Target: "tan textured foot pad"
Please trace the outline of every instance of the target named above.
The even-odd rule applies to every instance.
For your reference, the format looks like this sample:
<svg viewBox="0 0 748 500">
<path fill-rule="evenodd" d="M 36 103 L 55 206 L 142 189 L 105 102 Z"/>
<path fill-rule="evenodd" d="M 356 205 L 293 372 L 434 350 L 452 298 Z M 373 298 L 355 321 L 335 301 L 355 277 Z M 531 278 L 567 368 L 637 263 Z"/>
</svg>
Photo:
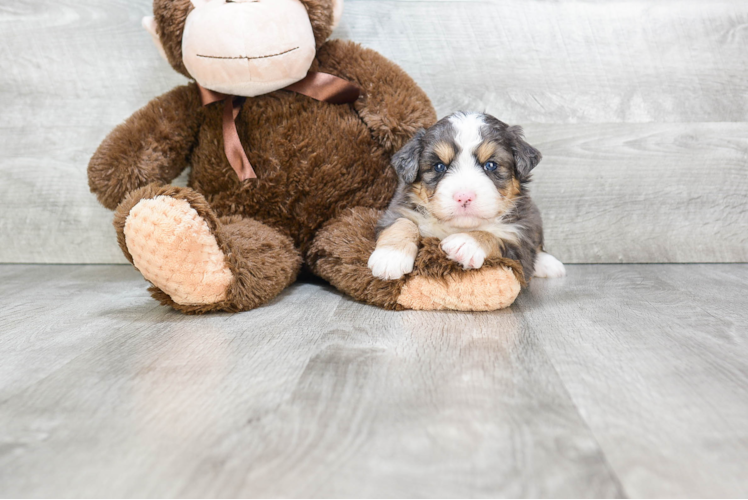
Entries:
<svg viewBox="0 0 748 500">
<path fill-rule="evenodd" d="M 147 280 L 167 294 L 178 304 L 185 305 L 213 304 L 224 300 L 233 278 L 215 238 L 206 222 L 187 201 L 165 196 L 158 196 L 153 199 L 143 199 L 132 208 L 126 221 L 124 231 L 127 248 L 133 259 L 134 264 Z"/>
<path fill-rule="evenodd" d="M 511 270 L 504 267 L 498 267 L 463 274 L 456 278 L 437 279 L 420 276 L 415 276 L 406 282 L 398 299 L 398 304 L 408 309 L 421 310 L 491 311 L 508 307 L 513 303 L 520 291 L 521 287 L 519 282 Z"/>
</svg>

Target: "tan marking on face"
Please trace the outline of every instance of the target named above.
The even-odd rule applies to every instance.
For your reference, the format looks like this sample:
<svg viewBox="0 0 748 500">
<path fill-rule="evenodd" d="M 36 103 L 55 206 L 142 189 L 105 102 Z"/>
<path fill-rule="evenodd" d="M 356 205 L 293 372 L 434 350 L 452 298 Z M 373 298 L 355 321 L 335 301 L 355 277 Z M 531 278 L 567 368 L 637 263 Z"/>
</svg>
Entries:
<svg viewBox="0 0 748 500">
<path fill-rule="evenodd" d="M 428 205 L 430 198 L 433 193 L 428 192 L 430 191 L 421 183 L 419 182 L 412 185 L 412 193 L 415 197 L 417 202 L 421 202 L 418 204 Z"/>
<path fill-rule="evenodd" d="M 410 249 L 413 244 L 417 245 L 420 238 L 420 234 L 417 225 L 410 220 L 403 218 L 399 218 L 390 226 L 382 231 L 378 238 L 376 248 L 386 247 L 395 249 L 406 252 Z"/>
<path fill-rule="evenodd" d="M 446 142 L 439 142 L 434 146 L 434 151 L 439 158 L 445 165 L 449 165 L 454 160 L 456 151 L 455 153 L 454 147 L 450 144 Z"/>
<path fill-rule="evenodd" d="M 491 159 L 491 158 L 495 153 L 498 147 L 496 143 L 489 141 L 485 141 L 487 142 L 482 142 L 476 151 L 476 155 L 478 162 L 482 165 Z"/>
<path fill-rule="evenodd" d="M 469 231 L 467 234 L 477 241 L 481 248 L 485 253 L 487 258 L 500 257 L 502 256 L 504 246 L 503 241 L 491 233 L 484 231 Z"/>
<path fill-rule="evenodd" d="M 499 191 L 504 198 L 510 201 L 514 200 L 518 196 L 520 192 L 520 184 L 518 179 L 513 178 L 511 182 L 507 184 L 504 188 L 500 189 Z"/>
</svg>

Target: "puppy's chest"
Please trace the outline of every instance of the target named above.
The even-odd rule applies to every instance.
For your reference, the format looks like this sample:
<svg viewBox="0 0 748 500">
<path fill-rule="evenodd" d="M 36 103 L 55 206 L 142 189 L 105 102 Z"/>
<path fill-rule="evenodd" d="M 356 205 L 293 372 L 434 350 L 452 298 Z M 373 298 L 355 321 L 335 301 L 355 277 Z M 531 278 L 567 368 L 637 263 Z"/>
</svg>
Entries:
<svg viewBox="0 0 748 500">
<path fill-rule="evenodd" d="M 499 218 L 486 221 L 477 226 L 465 227 L 456 227 L 445 223 L 428 214 L 421 213 L 419 210 L 414 212 L 415 217 L 409 217 L 418 227 L 420 235 L 424 238 L 431 237 L 443 239 L 453 234 L 464 233 L 476 231 L 480 231 L 489 233 L 502 240 L 507 241 L 518 242 L 521 231 L 521 226 L 516 223 L 512 223 L 504 221 Z"/>
</svg>

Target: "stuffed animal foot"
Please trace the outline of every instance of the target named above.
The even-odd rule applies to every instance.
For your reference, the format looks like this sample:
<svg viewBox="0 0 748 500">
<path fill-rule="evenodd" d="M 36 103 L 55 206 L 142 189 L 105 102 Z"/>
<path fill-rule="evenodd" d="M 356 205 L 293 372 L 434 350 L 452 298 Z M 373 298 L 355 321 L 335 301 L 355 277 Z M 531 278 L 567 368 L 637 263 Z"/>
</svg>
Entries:
<svg viewBox="0 0 748 500">
<path fill-rule="evenodd" d="M 425 275 L 415 275 L 405 280 L 397 300 L 398 305 L 406 309 L 425 310 L 491 311 L 509 307 L 517 297 L 521 289 L 520 282 L 512 269 L 505 266 L 470 271 L 458 270 L 452 276 L 441 278 Z"/>
<path fill-rule="evenodd" d="M 314 272 L 357 300 L 389 309 L 488 311 L 510 307 L 519 293 L 524 280 L 520 263 L 509 259 L 497 258 L 484 259 L 479 269 L 466 269 L 459 259 L 452 260 L 440 247 L 440 242 L 435 239 L 425 239 L 419 249 L 411 271 L 409 264 L 407 274 L 397 273 L 398 279 L 379 279 L 368 266 L 376 244 L 376 224 L 381 212 L 373 209 L 357 208 L 346 212 L 326 225 L 317 235 L 307 255 L 307 261 Z M 385 264 L 378 261 L 372 264 Z M 380 255 L 377 260 L 387 256 Z"/>
<path fill-rule="evenodd" d="M 300 264 L 300 258 L 290 239 L 254 220 L 238 218 L 217 218 L 201 195 L 187 188 L 152 185 L 132 193 L 118 208 L 115 222 L 121 247 L 130 261 L 154 287 L 150 291 L 159 300 L 185 312 L 206 312 L 212 310 L 247 310 L 265 302 L 276 295 L 296 277 Z"/>
<path fill-rule="evenodd" d="M 186 200 L 163 195 L 150 199 L 142 199 L 130 210 L 124 229 L 126 245 L 135 266 L 147 280 L 167 294 L 178 304 L 188 305 L 209 304 L 225 300 L 233 276 L 208 224 Z"/>
</svg>

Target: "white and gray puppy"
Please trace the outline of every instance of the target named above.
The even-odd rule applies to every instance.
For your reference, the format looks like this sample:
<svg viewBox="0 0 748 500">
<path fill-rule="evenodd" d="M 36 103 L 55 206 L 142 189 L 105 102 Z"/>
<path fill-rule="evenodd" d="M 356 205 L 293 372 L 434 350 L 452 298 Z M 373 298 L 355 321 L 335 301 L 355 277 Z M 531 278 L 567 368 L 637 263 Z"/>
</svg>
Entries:
<svg viewBox="0 0 748 500">
<path fill-rule="evenodd" d="M 380 222 L 376 249 L 367 263 L 376 277 L 389 280 L 398 279 L 413 270 L 420 238 L 435 237 L 441 239 L 441 247 L 448 257 L 468 269 L 479 269 L 488 257 L 504 257 L 520 261 L 526 277 L 560 277 L 565 275 L 564 264 L 543 251 L 543 231 L 540 213 L 526 191 L 531 171 L 541 159 L 541 153 L 524 141 L 521 127 L 509 126 L 488 114 L 459 112 L 446 117 L 427 130 L 422 130 L 394 156 L 392 162 L 400 180 L 396 194 Z"/>
</svg>

